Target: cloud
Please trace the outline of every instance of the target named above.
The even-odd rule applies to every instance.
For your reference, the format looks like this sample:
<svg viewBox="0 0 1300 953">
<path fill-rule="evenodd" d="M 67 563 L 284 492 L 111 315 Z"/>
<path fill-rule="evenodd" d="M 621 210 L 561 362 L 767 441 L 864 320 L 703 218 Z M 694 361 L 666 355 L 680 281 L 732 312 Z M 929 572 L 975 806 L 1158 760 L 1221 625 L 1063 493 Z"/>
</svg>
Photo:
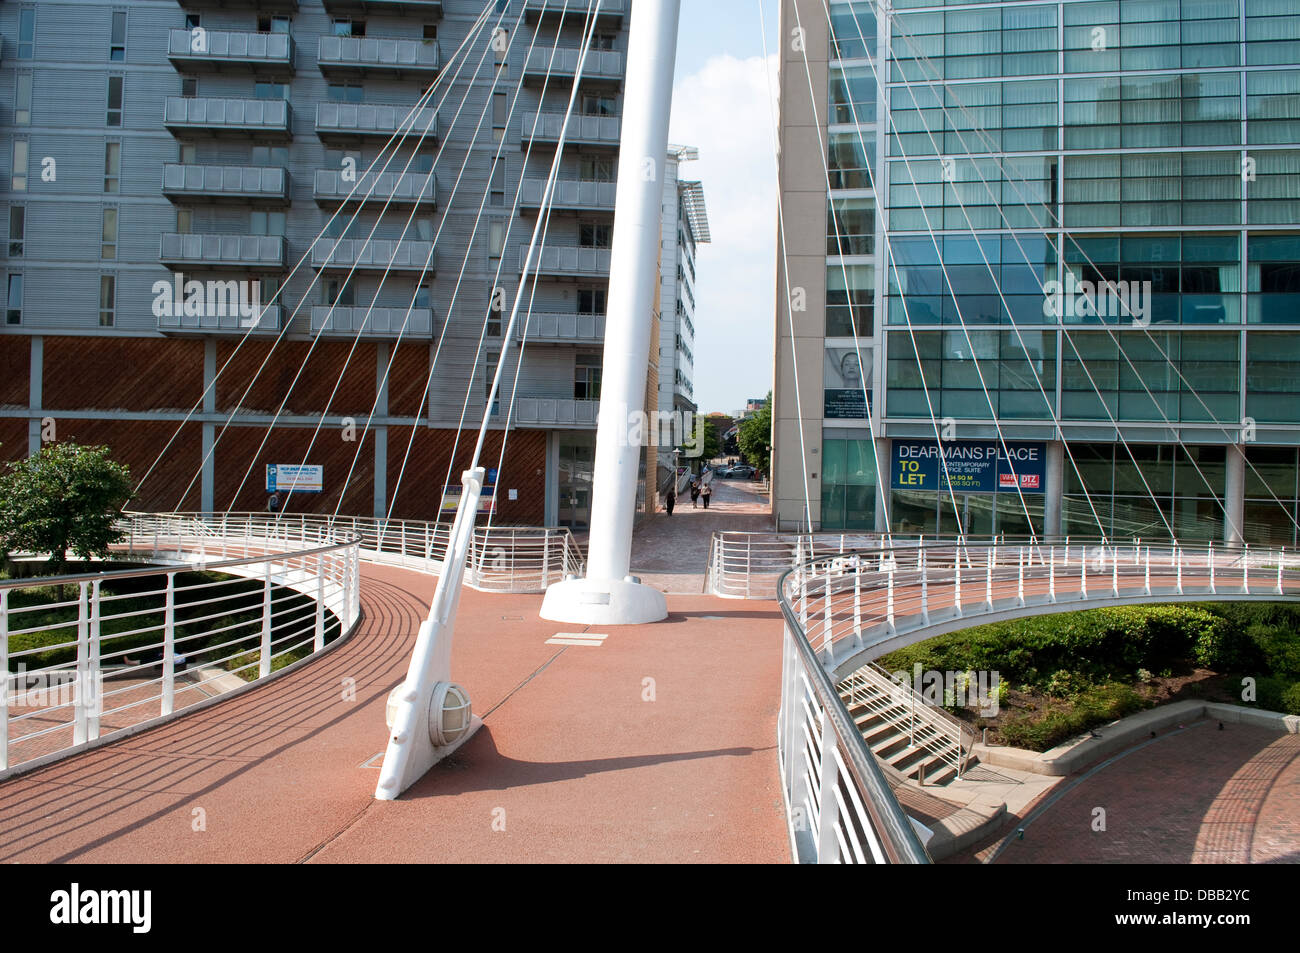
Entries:
<svg viewBox="0 0 1300 953">
<path fill-rule="evenodd" d="M 675 85 L 670 137 L 673 143 L 699 147 L 700 161 L 682 164 L 681 176 L 702 181 L 713 243 L 699 247 L 698 272 L 694 384 L 695 398 L 703 413 L 743 409 L 745 398 L 763 396 L 771 387 L 776 253 L 776 169 L 773 133 L 776 56 L 740 58 L 723 53 L 708 58 L 699 70 L 681 77 Z"/>
</svg>

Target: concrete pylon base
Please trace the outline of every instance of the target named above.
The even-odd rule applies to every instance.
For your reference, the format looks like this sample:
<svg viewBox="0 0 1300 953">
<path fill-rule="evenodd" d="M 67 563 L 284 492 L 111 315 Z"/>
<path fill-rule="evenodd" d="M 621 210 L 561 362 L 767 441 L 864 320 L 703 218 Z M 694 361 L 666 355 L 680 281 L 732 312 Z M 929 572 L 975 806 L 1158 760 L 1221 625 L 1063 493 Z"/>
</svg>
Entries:
<svg viewBox="0 0 1300 953">
<path fill-rule="evenodd" d="M 667 618 L 668 612 L 664 594 L 655 588 L 626 580 L 570 579 L 552 585 L 547 589 L 540 613 L 541 618 L 552 621 L 588 625 L 635 625 L 661 621 Z"/>
</svg>

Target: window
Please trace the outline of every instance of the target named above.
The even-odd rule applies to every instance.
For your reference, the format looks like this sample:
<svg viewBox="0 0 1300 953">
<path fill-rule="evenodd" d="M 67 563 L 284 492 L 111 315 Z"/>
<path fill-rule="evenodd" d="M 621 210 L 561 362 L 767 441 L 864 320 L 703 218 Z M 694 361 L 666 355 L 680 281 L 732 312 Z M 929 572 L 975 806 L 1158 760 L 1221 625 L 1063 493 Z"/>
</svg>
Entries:
<svg viewBox="0 0 1300 953">
<path fill-rule="evenodd" d="M 21 325 L 23 300 L 23 276 L 19 274 L 10 274 L 8 278 L 8 286 L 6 320 L 7 325 Z"/>
<path fill-rule="evenodd" d="M 197 160 L 197 149 L 195 144 L 181 144 L 179 151 L 179 162 L 182 164 L 195 164 Z"/>
<path fill-rule="evenodd" d="M 114 327 L 115 311 L 115 294 L 116 286 L 115 277 L 110 275 L 102 275 L 100 282 L 100 293 L 99 326 L 104 327 Z"/>
<path fill-rule="evenodd" d="M 355 307 L 355 291 L 349 280 L 332 279 L 327 283 L 326 292 L 326 304 L 332 307 Z"/>
<path fill-rule="evenodd" d="M 493 142 L 500 142 L 504 139 L 508 113 L 508 98 L 506 93 L 493 93 Z"/>
<path fill-rule="evenodd" d="M 436 24 L 424 24 L 423 29 L 423 38 L 426 40 L 436 40 L 438 37 L 438 28 Z"/>
<path fill-rule="evenodd" d="M 263 16 L 258 18 L 258 32 L 265 33 L 269 33 L 286 34 L 290 33 L 290 18 L 282 16 Z"/>
<path fill-rule="evenodd" d="M 492 206 L 501 207 L 505 206 L 505 163 L 499 158 L 494 160 L 493 168 L 491 174 L 489 204 Z"/>
<path fill-rule="evenodd" d="M 189 31 L 200 26 L 201 24 L 201 14 L 187 14 L 185 18 L 185 29 Z"/>
<path fill-rule="evenodd" d="M 579 179 L 584 181 L 605 182 L 615 182 L 615 161 L 611 158 L 582 156 L 579 161 Z"/>
<path fill-rule="evenodd" d="M 492 221 L 489 226 L 489 257 L 495 259 L 501 257 L 503 249 L 505 230 L 505 223 L 501 221 Z"/>
<path fill-rule="evenodd" d="M 603 315 L 606 311 L 606 293 L 605 289 L 587 288 L 580 288 L 577 293 L 577 311 L 581 314 L 592 314 Z"/>
<path fill-rule="evenodd" d="M 289 99 L 289 88 L 287 84 L 263 81 L 255 82 L 254 89 L 254 95 L 256 99 Z"/>
<path fill-rule="evenodd" d="M 484 372 L 485 400 L 491 397 L 493 383 L 500 356 L 499 352 L 488 352 L 486 355 Z M 499 394 L 498 399 L 492 402 L 491 414 L 496 417 L 500 412 Z"/>
<path fill-rule="evenodd" d="M 506 59 L 509 46 L 509 31 L 502 27 L 498 27 L 493 30 L 492 43 L 494 54 L 494 59 L 498 74 L 504 73 L 507 68 Z"/>
<path fill-rule="evenodd" d="M 101 253 L 101 259 L 116 259 L 118 228 L 118 209 L 112 206 L 103 208 L 103 219 Z"/>
<path fill-rule="evenodd" d="M 606 248 L 610 247 L 612 235 L 612 226 L 607 224 L 581 224 L 579 231 L 579 243 L 580 247 L 597 248 Z"/>
<path fill-rule="evenodd" d="M 104 193 L 115 193 L 119 191 L 121 156 L 121 142 L 107 142 L 105 146 L 104 185 Z"/>
<path fill-rule="evenodd" d="M 504 288 L 495 287 L 489 290 L 490 300 L 486 332 L 487 336 L 498 337 L 502 334 L 502 321 L 501 316 L 506 305 Z"/>
<path fill-rule="evenodd" d="M 575 377 L 574 400 L 599 400 L 601 385 L 601 356 L 594 354 L 580 354 L 575 357 Z"/>
<path fill-rule="evenodd" d="M 615 50 L 616 38 L 615 34 L 602 33 L 592 35 L 591 45 L 590 48 L 594 50 Z"/>
<path fill-rule="evenodd" d="M 422 309 L 426 310 L 431 308 L 431 288 L 427 285 L 422 285 L 417 288 L 414 300 L 413 307 L 417 309 Z"/>
<path fill-rule="evenodd" d="M 414 172 L 427 174 L 433 172 L 434 155 L 430 152 L 423 151 L 418 153 L 414 156 L 411 168 Z M 361 162 L 358 158 L 358 166 Z"/>
<path fill-rule="evenodd" d="M 31 125 L 32 92 L 33 88 L 33 75 L 28 72 L 17 73 L 15 84 L 15 102 L 14 125 Z"/>
<path fill-rule="evenodd" d="M 9 218 L 9 257 L 13 258 L 22 257 L 24 253 L 25 215 L 25 206 L 11 206 Z"/>
<path fill-rule="evenodd" d="M 287 166 L 289 159 L 288 155 L 289 151 L 287 147 L 266 145 L 253 145 L 251 152 L 251 165 L 256 166 Z"/>
<path fill-rule="evenodd" d="M 281 236 L 285 235 L 286 213 L 278 211 L 255 210 L 250 213 L 250 234 L 261 236 Z"/>
<path fill-rule="evenodd" d="M 616 116 L 616 97 L 583 94 L 581 104 L 581 111 L 583 115 L 596 116 Z"/>
<path fill-rule="evenodd" d="M 27 140 L 15 140 L 13 143 L 10 191 L 27 191 L 29 144 Z"/>
<path fill-rule="evenodd" d="M 32 59 L 34 54 L 34 39 L 36 10 L 31 8 L 25 8 L 20 11 L 19 18 L 18 47 L 18 56 L 19 60 Z"/>
<path fill-rule="evenodd" d="M 108 77 L 107 108 L 106 124 L 111 127 L 122 126 L 123 92 L 124 78 L 119 75 Z"/>
<path fill-rule="evenodd" d="M 330 101 L 338 102 L 359 103 L 363 101 L 363 87 L 356 84 L 328 84 L 327 89 L 327 96 Z"/>
<path fill-rule="evenodd" d="M 197 78 L 191 77 L 182 77 L 181 95 L 185 98 L 196 98 L 198 95 L 198 82 Z"/>
<path fill-rule="evenodd" d="M 335 19 L 333 22 L 333 32 L 335 36 L 346 37 L 363 37 L 366 35 L 365 22 L 356 20 L 346 19 Z"/>
<path fill-rule="evenodd" d="M 182 234 L 188 234 L 192 233 L 193 225 L 193 212 L 189 209 L 177 209 L 176 218 L 177 233 Z"/>
<path fill-rule="evenodd" d="M 120 62 L 125 60 L 125 53 L 127 22 L 127 15 L 125 11 L 117 11 L 112 14 L 110 48 L 110 61 Z"/>
</svg>

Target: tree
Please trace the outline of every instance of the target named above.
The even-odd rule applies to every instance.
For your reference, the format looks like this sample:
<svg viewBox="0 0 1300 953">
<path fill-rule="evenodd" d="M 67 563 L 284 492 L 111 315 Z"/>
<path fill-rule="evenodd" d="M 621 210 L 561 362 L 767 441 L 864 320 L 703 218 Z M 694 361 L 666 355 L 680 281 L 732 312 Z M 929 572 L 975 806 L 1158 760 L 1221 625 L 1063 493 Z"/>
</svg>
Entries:
<svg viewBox="0 0 1300 953">
<path fill-rule="evenodd" d="M 36 455 L 9 465 L 0 478 L 0 552 L 24 551 L 50 554 L 52 567 L 57 573 L 66 563 L 69 550 L 84 559 L 109 555 L 109 547 L 125 536 L 115 525 L 123 505 L 133 496 L 129 468 L 110 459 L 108 446 L 86 447 L 69 442 L 45 445 Z"/>
<path fill-rule="evenodd" d="M 741 423 L 738 438 L 739 449 L 744 458 L 761 472 L 769 474 L 772 442 L 771 427 L 771 391 L 763 408 Z"/>
<path fill-rule="evenodd" d="M 679 447 L 684 460 L 694 460 L 711 461 L 721 453 L 721 443 L 715 423 L 705 417 L 696 414 L 692 419 L 692 432 L 688 435 L 690 440 Z"/>
</svg>

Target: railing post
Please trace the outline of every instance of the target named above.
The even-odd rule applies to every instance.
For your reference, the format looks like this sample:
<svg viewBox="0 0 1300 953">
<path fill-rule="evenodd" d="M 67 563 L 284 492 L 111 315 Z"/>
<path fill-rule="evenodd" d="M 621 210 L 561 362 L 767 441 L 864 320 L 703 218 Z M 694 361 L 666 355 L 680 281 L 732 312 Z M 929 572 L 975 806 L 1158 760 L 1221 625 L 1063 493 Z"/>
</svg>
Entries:
<svg viewBox="0 0 1300 953">
<path fill-rule="evenodd" d="M 996 558 L 996 543 L 987 553 L 986 596 L 986 606 L 991 610 L 993 606 L 993 569 Z"/>
<path fill-rule="evenodd" d="M 886 622 L 891 631 L 895 631 L 895 586 L 894 569 L 891 560 L 891 565 L 887 573 L 887 593 Z M 855 570 L 854 586 L 855 590 L 855 605 L 854 609 L 855 621 L 855 632 L 860 631 L 858 611 L 858 576 Z"/>
<path fill-rule="evenodd" d="M 924 550 L 918 548 L 918 563 L 921 573 L 921 612 L 923 620 L 927 625 L 929 623 L 928 602 L 928 567 L 927 562 L 924 556 Z"/>
<path fill-rule="evenodd" d="M 87 712 L 88 706 L 86 696 L 90 665 L 89 658 L 89 619 L 88 584 L 84 581 L 78 584 L 77 660 L 76 665 L 76 683 L 74 687 L 74 744 L 82 744 L 88 740 Z"/>
<path fill-rule="evenodd" d="M 831 590 L 829 569 L 823 576 L 824 603 L 823 610 L 823 630 L 824 648 L 828 654 L 827 663 L 831 662 L 833 658 L 832 640 L 833 636 L 833 624 Z"/>
<path fill-rule="evenodd" d="M 1283 566 L 1285 558 L 1285 547 L 1282 547 L 1278 555 L 1277 582 L 1276 590 L 1279 595 L 1283 593 Z"/>
<path fill-rule="evenodd" d="M 1215 575 L 1215 562 L 1214 557 L 1213 540 L 1209 542 L 1208 553 L 1210 589 L 1212 594 L 1217 594 Z"/>
<path fill-rule="evenodd" d="M 1024 578 L 1025 562 L 1025 551 L 1023 546 L 1019 547 L 1018 570 L 1018 582 L 1017 593 L 1018 605 L 1025 606 Z"/>
<path fill-rule="evenodd" d="M 854 566 L 854 599 L 853 618 L 855 635 L 861 632 L 861 566 Z M 893 575 L 891 570 L 889 578 L 889 596 L 890 620 L 892 625 L 893 591 Z"/>
<path fill-rule="evenodd" d="M 8 617 L 8 589 L 0 589 L 0 770 L 8 769 L 8 731 L 9 697 L 11 680 L 9 672 Z"/>
<path fill-rule="evenodd" d="M 1150 549 L 1148 545 L 1146 549 L 1146 556 L 1144 562 L 1144 595 L 1151 595 L 1150 568 Z"/>
<path fill-rule="evenodd" d="M 962 616 L 961 577 L 961 572 L 960 555 L 954 549 L 954 603 L 957 616 Z"/>
<path fill-rule="evenodd" d="M 271 572 L 271 563 L 268 559 L 265 565 L 262 612 L 262 623 L 259 668 L 259 678 L 268 677 L 271 671 L 271 631 L 272 627 Z"/>
<path fill-rule="evenodd" d="M 160 714 L 164 716 L 172 714 L 174 710 L 175 658 L 175 573 L 169 572 L 166 576 L 163 635 L 162 683 L 161 688 L 162 693 Z"/>
<path fill-rule="evenodd" d="M 1245 543 L 1243 557 L 1243 592 L 1248 595 L 1250 594 L 1249 583 L 1249 543 Z"/>
<path fill-rule="evenodd" d="M 96 740 L 100 734 L 100 727 L 102 679 L 102 669 L 100 635 L 101 629 L 101 605 L 100 592 L 101 580 L 97 579 L 92 582 L 89 607 L 90 611 L 89 646 L 90 676 L 87 701 L 90 707 L 87 716 L 87 730 L 88 740 Z"/>
<path fill-rule="evenodd" d="M 746 598 L 751 598 L 752 551 L 752 535 L 746 536 L 746 561 L 745 584 Z M 720 556 L 725 560 L 725 550 Z M 722 541 L 720 538 L 719 544 L 721 548 Z"/>
<path fill-rule="evenodd" d="M 835 759 L 836 741 L 830 717 L 824 706 L 821 713 L 821 763 L 819 767 L 819 798 L 820 806 L 817 857 L 818 863 L 831 863 L 839 860 L 839 847 L 835 831 L 838 818 L 838 800 L 835 794 L 838 781 L 838 775 Z"/>
<path fill-rule="evenodd" d="M 324 554 L 318 554 L 316 558 L 317 589 L 313 651 L 318 653 L 324 648 L 325 642 L 325 558 Z"/>
<path fill-rule="evenodd" d="M 1053 544 L 1049 549 L 1049 600 L 1054 603 L 1056 601 L 1055 582 L 1055 547 Z"/>
<path fill-rule="evenodd" d="M 1181 548 L 1175 543 L 1174 549 L 1176 565 L 1176 584 L 1178 594 L 1183 594 L 1182 573 L 1182 569 Z"/>
<path fill-rule="evenodd" d="M 1086 580 L 1087 570 L 1087 555 L 1085 546 L 1081 546 L 1081 552 L 1080 565 L 1081 569 L 1080 578 L 1081 594 L 1085 599 L 1087 595 L 1087 584 Z"/>
<path fill-rule="evenodd" d="M 1113 596 L 1118 597 L 1119 593 L 1118 586 L 1118 574 L 1119 554 L 1117 546 L 1112 552 L 1112 590 Z"/>
</svg>

